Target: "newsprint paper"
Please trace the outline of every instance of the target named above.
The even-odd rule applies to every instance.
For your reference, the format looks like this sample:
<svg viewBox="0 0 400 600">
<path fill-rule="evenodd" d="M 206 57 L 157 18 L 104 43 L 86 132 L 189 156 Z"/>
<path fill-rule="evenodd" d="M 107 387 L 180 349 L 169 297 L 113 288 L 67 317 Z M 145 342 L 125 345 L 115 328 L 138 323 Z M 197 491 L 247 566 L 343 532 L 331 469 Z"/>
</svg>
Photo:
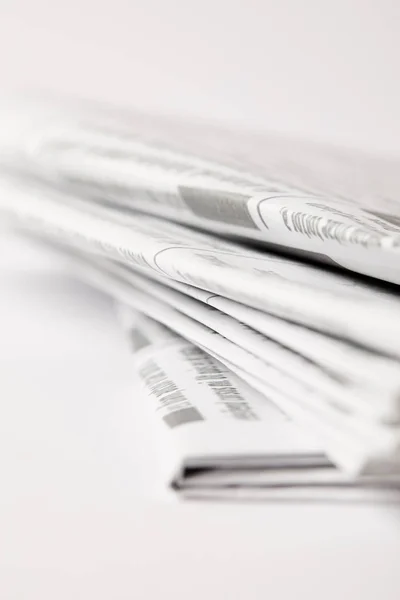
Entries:
<svg viewBox="0 0 400 600">
<path fill-rule="evenodd" d="M 17 102 L 0 110 L 0 219 L 68 264 L 75 275 L 114 298 L 132 353 L 132 367 L 157 436 L 167 485 L 186 497 L 384 499 L 397 498 L 400 472 L 400 234 L 400 168 L 392 159 L 255 133 L 234 133 L 215 126 L 110 109 L 79 102 Z"/>
</svg>

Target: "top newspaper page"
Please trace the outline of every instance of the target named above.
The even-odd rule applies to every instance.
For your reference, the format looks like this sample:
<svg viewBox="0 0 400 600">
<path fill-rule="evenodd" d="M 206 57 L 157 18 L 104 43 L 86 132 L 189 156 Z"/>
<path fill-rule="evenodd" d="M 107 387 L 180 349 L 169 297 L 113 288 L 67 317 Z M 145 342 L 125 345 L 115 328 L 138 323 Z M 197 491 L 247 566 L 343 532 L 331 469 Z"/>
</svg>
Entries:
<svg viewBox="0 0 400 600">
<path fill-rule="evenodd" d="M 92 199 L 111 205 L 128 207 L 238 239 L 249 240 L 288 252 L 398 284 L 400 280 L 400 160 L 266 134 L 235 132 L 202 122 L 189 122 L 174 118 L 153 116 L 108 108 L 85 102 L 60 102 L 18 101 L 3 108 L 0 115 L 2 134 L 0 140 L 1 160 L 5 166 L 17 166 L 68 190 L 86 194 Z"/>
</svg>

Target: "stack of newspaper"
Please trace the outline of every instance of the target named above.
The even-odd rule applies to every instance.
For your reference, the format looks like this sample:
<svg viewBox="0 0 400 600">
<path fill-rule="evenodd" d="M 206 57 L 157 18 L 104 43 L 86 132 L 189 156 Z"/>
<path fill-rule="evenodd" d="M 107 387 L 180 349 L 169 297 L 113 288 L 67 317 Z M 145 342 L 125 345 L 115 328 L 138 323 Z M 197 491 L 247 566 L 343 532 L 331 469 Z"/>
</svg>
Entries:
<svg viewBox="0 0 400 600">
<path fill-rule="evenodd" d="M 4 220 L 66 259 L 76 275 L 114 297 L 132 350 L 134 367 L 149 413 L 149 422 L 153 422 L 168 484 L 187 497 L 399 499 L 400 491 L 400 297 L 397 285 L 400 281 L 400 169 L 397 161 L 272 136 L 226 131 L 214 126 L 112 110 L 89 104 L 29 102 L 2 109 L 1 146 L 0 214 Z"/>
</svg>

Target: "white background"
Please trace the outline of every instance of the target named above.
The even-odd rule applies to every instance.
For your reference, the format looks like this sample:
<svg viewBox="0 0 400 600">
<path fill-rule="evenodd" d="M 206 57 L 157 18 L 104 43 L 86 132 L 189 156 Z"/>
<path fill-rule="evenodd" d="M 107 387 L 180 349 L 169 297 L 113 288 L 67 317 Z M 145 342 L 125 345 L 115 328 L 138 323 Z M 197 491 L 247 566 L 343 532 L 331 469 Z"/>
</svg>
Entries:
<svg viewBox="0 0 400 600">
<path fill-rule="evenodd" d="M 395 0 L 73 0 L 64 3 L 51 0 L 0 0 L 0 72 L 4 89 L 36 87 L 113 101 L 117 103 L 246 123 L 257 128 L 277 129 L 400 153 L 400 84 L 399 80 L 400 36 L 400 3 Z"/>
<path fill-rule="evenodd" d="M 53 264 L 31 256 L 29 263 L 11 257 L 10 246 L 3 240 L 0 253 L 0 600 L 189 598 L 220 598 L 399 599 L 400 512 L 394 507 L 269 504 L 265 505 L 181 504 L 155 497 L 154 478 L 142 469 L 147 439 L 134 410 L 136 399 L 132 385 L 129 358 L 108 302 L 69 278 Z M 226 120 L 261 128 L 288 131 L 400 154 L 399 3 L 394 0 L 299 1 L 241 0 L 166 1 L 38 0 L 0 0 L 0 71 L 3 91 L 38 88 L 107 100 L 117 103 Z"/>
</svg>

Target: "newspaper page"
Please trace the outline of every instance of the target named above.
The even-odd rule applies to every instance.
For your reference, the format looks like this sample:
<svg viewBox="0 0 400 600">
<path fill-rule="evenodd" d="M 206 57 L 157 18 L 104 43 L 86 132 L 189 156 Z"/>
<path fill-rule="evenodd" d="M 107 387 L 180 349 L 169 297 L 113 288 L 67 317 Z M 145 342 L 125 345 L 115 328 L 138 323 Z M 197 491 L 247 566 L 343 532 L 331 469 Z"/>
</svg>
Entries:
<svg viewBox="0 0 400 600">
<path fill-rule="evenodd" d="M 133 356 L 133 365 L 157 435 L 162 460 L 165 483 L 185 498 L 271 498 L 308 499 L 317 497 L 333 500 L 397 500 L 399 495 L 399 482 L 396 476 L 385 481 L 372 477 L 355 480 L 334 468 L 315 441 L 277 409 L 266 397 L 259 394 L 220 362 L 198 347 L 178 336 L 166 328 L 120 304 L 117 310 L 128 337 Z"/>
<path fill-rule="evenodd" d="M 202 123 L 186 123 L 180 120 L 112 110 L 89 104 L 21 103 L 3 111 L 3 162 L 17 163 L 60 186 L 88 193 L 93 200 L 127 206 L 201 227 L 207 230 L 264 242 L 355 271 L 400 284 L 399 250 L 400 232 L 400 174 L 398 162 L 393 160 L 301 141 L 244 132 L 236 133 Z"/>
<path fill-rule="evenodd" d="M 149 216 L 121 212 L 98 206 L 38 185 L 4 177 L 1 182 L 0 211 L 21 225 L 89 252 L 94 252 L 126 264 L 141 266 L 177 281 L 191 285 L 244 304 L 389 355 L 400 357 L 400 299 L 397 294 L 364 283 L 355 278 L 327 272 L 320 268 L 291 259 L 253 250 Z"/>
</svg>

